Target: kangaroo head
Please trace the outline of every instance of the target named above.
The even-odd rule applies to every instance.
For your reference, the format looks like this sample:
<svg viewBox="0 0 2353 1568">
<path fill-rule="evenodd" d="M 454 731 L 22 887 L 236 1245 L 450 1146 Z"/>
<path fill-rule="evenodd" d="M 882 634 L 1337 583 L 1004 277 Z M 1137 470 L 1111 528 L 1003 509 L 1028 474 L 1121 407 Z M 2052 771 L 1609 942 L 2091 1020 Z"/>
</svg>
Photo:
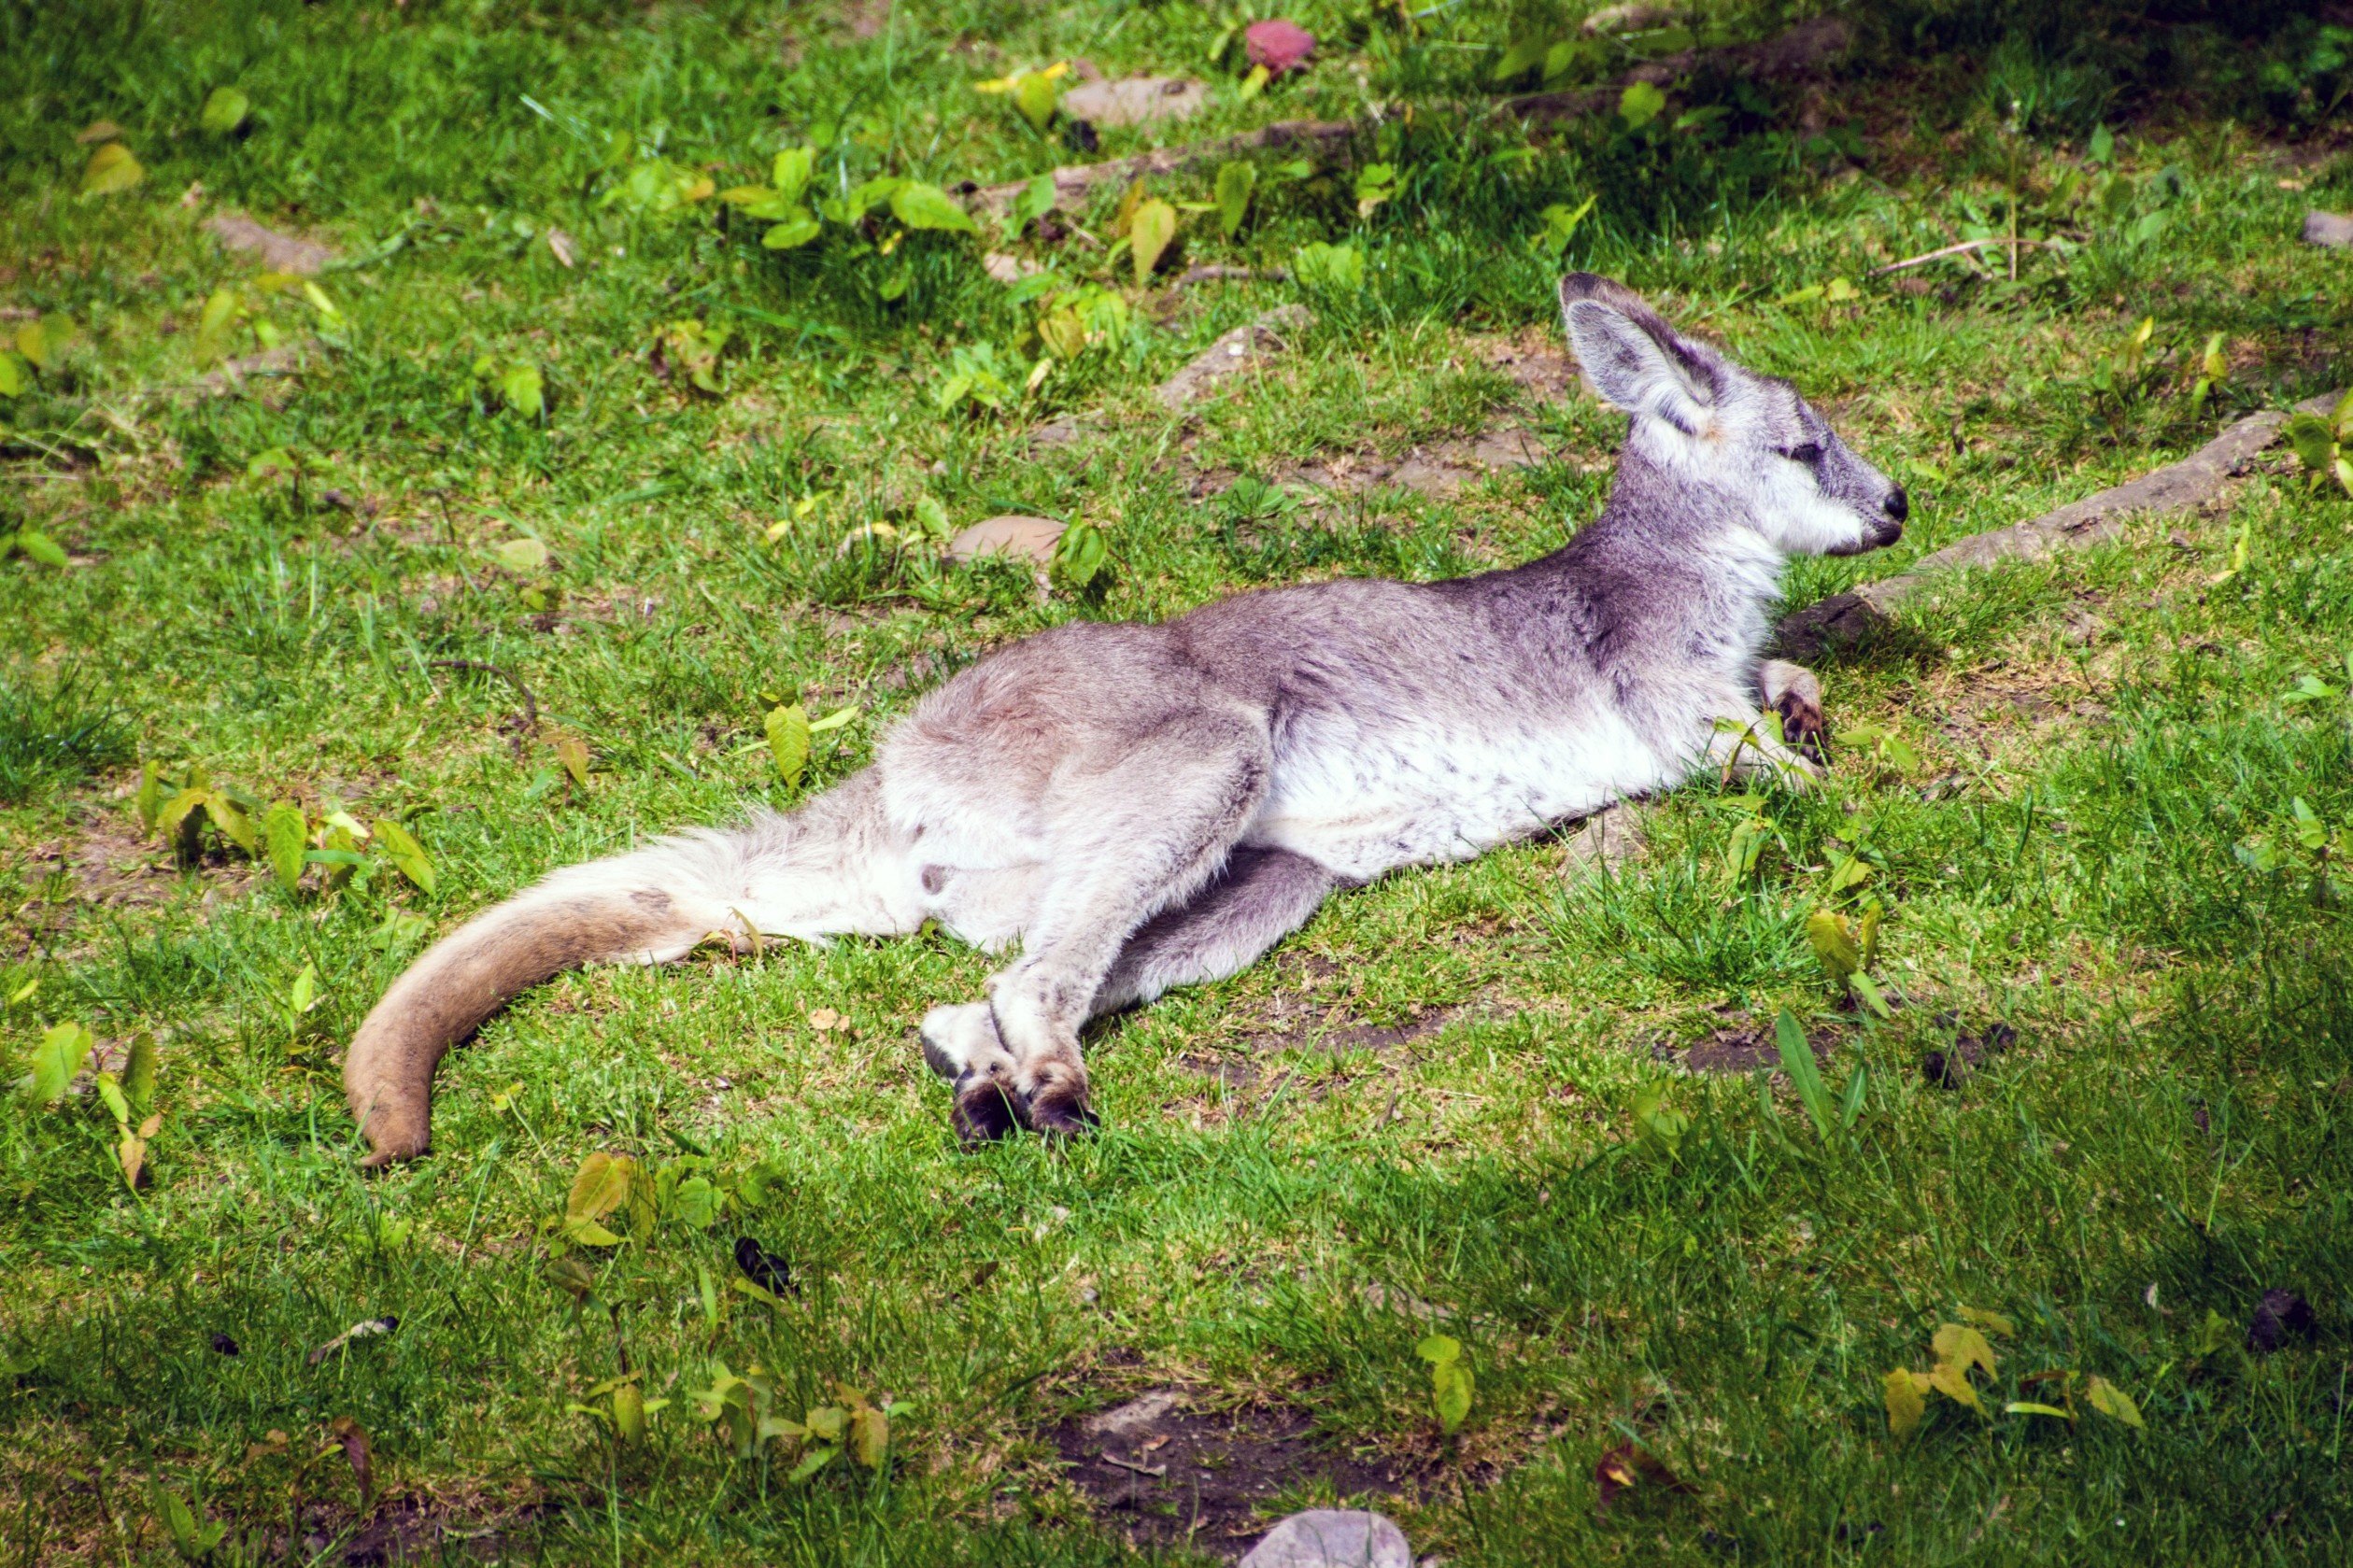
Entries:
<svg viewBox="0 0 2353 1568">
<path fill-rule="evenodd" d="M 1785 554 L 1848 555 L 1887 545 L 1898 540 L 1909 506 L 1904 489 L 1849 448 L 1787 381 L 1745 371 L 1703 344 L 1685 338 L 1631 290 L 1611 280 L 1580 272 L 1562 279 L 1559 291 L 1568 340 L 1584 374 L 1600 396 L 1633 417 L 1628 445 L 1680 479 L 1734 500 L 1749 527 Z"/>
</svg>

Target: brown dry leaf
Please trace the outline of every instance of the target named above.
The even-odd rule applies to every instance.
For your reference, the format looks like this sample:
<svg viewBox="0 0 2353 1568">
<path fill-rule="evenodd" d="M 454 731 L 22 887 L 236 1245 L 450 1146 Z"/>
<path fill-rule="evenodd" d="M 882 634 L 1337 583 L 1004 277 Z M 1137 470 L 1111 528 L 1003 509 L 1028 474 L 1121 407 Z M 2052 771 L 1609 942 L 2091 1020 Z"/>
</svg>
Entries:
<svg viewBox="0 0 2353 1568">
<path fill-rule="evenodd" d="M 113 120 L 102 119 L 92 122 L 76 134 L 75 141 L 80 145 L 91 145 L 114 140 L 122 134 L 120 128 Z"/>
<path fill-rule="evenodd" d="M 342 1448 L 361 1489 L 360 1511 L 363 1516 L 372 1508 L 374 1490 L 370 1440 L 366 1431 L 350 1417 L 337 1417 L 329 1423 L 328 1432 Z"/>
<path fill-rule="evenodd" d="M 576 263 L 575 243 L 566 232 L 559 228 L 549 228 L 546 237 L 549 249 L 560 265 L 567 269 L 574 267 Z"/>
<path fill-rule="evenodd" d="M 821 1032 L 829 1032 L 846 1026 L 847 1020 L 838 1011 L 829 1008 L 818 1008 L 808 1013 L 808 1019 L 813 1027 Z"/>
</svg>

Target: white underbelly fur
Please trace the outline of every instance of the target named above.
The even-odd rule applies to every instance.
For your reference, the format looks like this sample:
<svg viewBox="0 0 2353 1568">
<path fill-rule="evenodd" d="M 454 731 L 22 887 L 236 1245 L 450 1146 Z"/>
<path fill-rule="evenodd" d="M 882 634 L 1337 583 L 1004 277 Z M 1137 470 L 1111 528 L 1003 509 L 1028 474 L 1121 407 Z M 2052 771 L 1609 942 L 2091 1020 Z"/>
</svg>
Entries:
<svg viewBox="0 0 2353 1568">
<path fill-rule="evenodd" d="M 1612 713 L 1508 734 L 1452 733 L 1437 727 L 1368 730 L 1342 720 L 1294 737 L 1277 762 L 1268 798 L 1241 841 L 1248 844 L 1291 850 L 1353 880 L 1368 880 L 1397 867 L 1463 860 L 1625 797 L 1672 783 L 1681 770 L 1640 741 L 1631 727 Z"/>
</svg>

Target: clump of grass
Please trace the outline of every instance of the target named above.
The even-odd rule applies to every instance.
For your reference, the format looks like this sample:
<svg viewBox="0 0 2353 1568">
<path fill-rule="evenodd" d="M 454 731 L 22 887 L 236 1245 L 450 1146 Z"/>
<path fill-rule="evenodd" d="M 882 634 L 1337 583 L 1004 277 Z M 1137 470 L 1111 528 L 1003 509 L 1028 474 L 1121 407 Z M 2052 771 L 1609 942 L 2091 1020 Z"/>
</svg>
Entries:
<svg viewBox="0 0 2353 1568">
<path fill-rule="evenodd" d="M 20 804 L 45 791 L 66 787 L 102 768 L 131 760 L 134 741 L 121 711 L 111 697 L 97 691 L 87 672 L 77 668 L 45 681 L 31 675 L 12 675 L 0 685 L 0 803 Z"/>
</svg>

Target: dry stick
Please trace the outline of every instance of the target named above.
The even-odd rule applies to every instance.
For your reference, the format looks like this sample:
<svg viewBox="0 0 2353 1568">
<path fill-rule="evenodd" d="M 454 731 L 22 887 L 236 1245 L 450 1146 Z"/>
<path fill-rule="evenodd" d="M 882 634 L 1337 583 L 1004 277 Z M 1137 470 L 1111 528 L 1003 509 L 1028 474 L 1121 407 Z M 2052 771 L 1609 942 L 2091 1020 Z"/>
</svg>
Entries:
<svg viewBox="0 0 2353 1568">
<path fill-rule="evenodd" d="M 1963 538 L 1914 562 L 1906 572 L 1832 596 L 1783 618 L 1778 629 L 1778 644 L 1785 656 L 1804 659 L 1835 643 L 1852 642 L 1888 620 L 1892 608 L 1929 584 L 1933 574 L 1955 568 L 1990 565 L 2007 559 L 2036 559 L 2064 549 L 2080 549 L 2119 536 L 2132 515 L 2167 516 L 2192 510 L 2216 495 L 2261 452 L 2274 444 L 2294 413 L 2325 414 L 2342 394 L 2332 393 L 2301 403 L 2291 411 L 2268 410 L 2238 420 L 2189 457 L 2031 519 Z"/>
<path fill-rule="evenodd" d="M 497 675 L 511 684 L 522 699 L 527 728 L 536 732 L 539 722 L 536 700 L 530 687 L 510 671 L 486 662 L 469 659 L 437 659 L 429 661 L 430 667 L 449 669 Z"/>
<path fill-rule="evenodd" d="M 1875 276 L 1916 267 L 1935 261 L 1987 247 L 2010 247 L 2013 261 L 2018 247 L 2026 247 L 2064 250 L 2066 247 L 2057 242 L 2031 239 L 1992 237 L 1961 242 L 1870 270 L 1864 275 Z"/>
<path fill-rule="evenodd" d="M 1168 288 L 1179 288 L 1200 282 L 1227 280 L 1284 282 L 1289 277 L 1288 270 L 1279 267 L 1263 269 L 1224 264 L 1204 264 L 1191 267 L 1169 282 Z"/>
<path fill-rule="evenodd" d="M 1155 1477 L 1166 1476 L 1167 1466 L 1154 1466 L 1125 1460 L 1105 1449 L 1100 1456 L 1104 1462 L 1145 1476 Z"/>
</svg>

